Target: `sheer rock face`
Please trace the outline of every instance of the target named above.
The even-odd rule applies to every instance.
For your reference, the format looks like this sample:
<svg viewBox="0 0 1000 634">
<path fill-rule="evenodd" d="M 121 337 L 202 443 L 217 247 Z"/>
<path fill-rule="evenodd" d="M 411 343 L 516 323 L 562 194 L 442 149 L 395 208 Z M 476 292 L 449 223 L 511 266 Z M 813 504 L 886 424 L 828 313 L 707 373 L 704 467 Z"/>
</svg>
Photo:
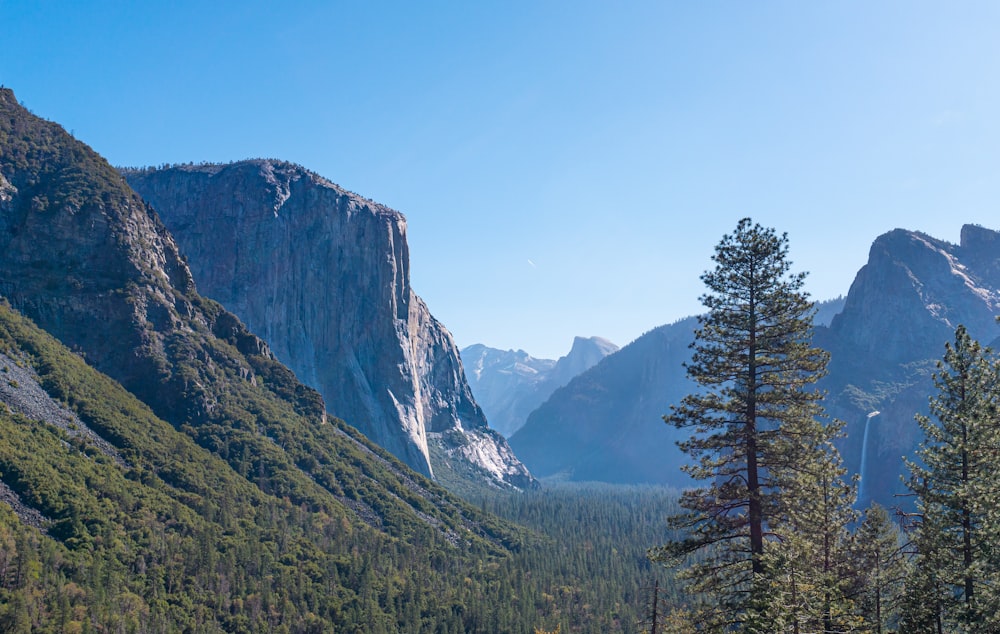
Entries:
<svg viewBox="0 0 1000 634">
<path fill-rule="evenodd" d="M 913 415 L 928 412 L 928 397 L 935 393 L 931 376 L 960 323 L 984 345 L 993 342 L 1000 333 L 994 317 L 1000 312 L 1000 233 L 974 225 L 964 225 L 958 245 L 935 239 L 920 232 L 898 229 L 878 237 L 872 245 L 868 262 L 856 275 L 842 312 L 834 318 L 829 330 L 819 330 L 816 342 L 831 352 L 830 374 L 822 386 L 830 392 L 826 404 L 829 414 L 847 422 L 847 438 L 843 443 L 844 463 L 854 472 L 866 474 L 861 489 L 862 506 L 874 499 L 886 505 L 896 504 L 891 494 L 904 492 L 900 476 L 905 475 L 901 456 L 913 457 L 922 436 Z M 866 426 L 870 428 L 866 452 L 862 452 Z"/>
<path fill-rule="evenodd" d="M 459 429 L 471 435 L 486 427 L 485 417 L 471 395 L 452 337 L 410 288 L 405 218 L 398 212 L 348 192 L 299 166 L 276 161 L 258 160 L 237 163 L 125 172 L 130 185 L 154 206 L 180 244 L 202 292 L 223 304 L 269 343 L 276 357 L 324 396 L 329 409 L 420 472 L 433 474 L 428 448 L 428 433 Z M 510 468 L 531 479 L 519 461 Z"/>
<path fill-rule="evenodd" d="M 492 428 L 509 437 L 523 425 L 531 412 L 547 400 L 557 389 L 566 385 L 576 376 L 591 368 L 605 357 L 617 351 L 618 346 L 600 337 L 575 337 L 571 352 L 557 360 L 534 358 L 523 350 L 501 350 L 477 344 L 464 348 L 460 353 L 468 371 L 469 384 L 478 403 L 483 407 Z"/>
<path fill-rule="evenodd" d="M 999 238 L 995 231 L 967 224 L 962 230 L 960 245 L 953 245 L 918 232 L 897 229 L 879 237 L 872 245 L 868 263 L 859 271 L 848 295 L 844 310 L 832 321 L 831 330 L 839 344 L 862 356 L 876 355 L 884 360 L 900 363 L 926 358 L 929 352 L 943 351 L 943 342 L 951 339 L 957 325 L 964 324 L 974 338 L 989 342 L 998 335 L 994 317 L 1000 309 Z"/>
</svg>

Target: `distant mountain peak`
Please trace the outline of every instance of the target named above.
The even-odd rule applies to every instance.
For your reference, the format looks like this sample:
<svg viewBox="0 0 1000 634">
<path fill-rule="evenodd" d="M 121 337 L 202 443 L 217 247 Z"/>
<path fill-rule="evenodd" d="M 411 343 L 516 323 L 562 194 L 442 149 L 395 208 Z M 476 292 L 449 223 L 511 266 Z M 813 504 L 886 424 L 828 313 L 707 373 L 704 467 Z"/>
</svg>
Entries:
<svg viewBox="0 0 1000 634">
<path fill-rule="evenodd" d="M 483 407 L 491 427 L 506 436 L 512 435 L 523 425 L 532 410 L 543 403 L 555 390 L 565 385 L 576 376 L 594 366 L 605 357 L 619 349 L 616 345 L 604 338 L 575 336 L 570 352 L 557 360 L 535 358 L 523 350 L 499 350 L 477 343 L 461 350 L 463 362 L 469 373 L 469 382 L 477 401 Z"/>
</svg>

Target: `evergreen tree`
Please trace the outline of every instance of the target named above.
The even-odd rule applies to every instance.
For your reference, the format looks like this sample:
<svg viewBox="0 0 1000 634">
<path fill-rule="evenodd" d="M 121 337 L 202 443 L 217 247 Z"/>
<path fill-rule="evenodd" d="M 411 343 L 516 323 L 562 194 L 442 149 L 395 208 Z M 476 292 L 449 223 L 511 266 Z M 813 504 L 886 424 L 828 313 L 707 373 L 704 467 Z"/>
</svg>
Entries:
<svg viewBox="0 0 1000 634">
<path fill-rule="evenodd" d="M 863 619 L 868 631 L 874 634 L 882 634 L 896 631 L 904 582 L 909 575 L 909 563 L 904 549 L 900 532 L 893 524 L 887 511 L 876 503 L 865 511 L 864 519 L 854 536 L 852 548 L 854 573 L 852 594 L 855 598 L 858 613 Z"/>
<path fill-rule="evenodd" d="M 793 540 L 795 525 L 808 523 L 795 509 L 819 488 L 836 488 L 838 458 L 829 442 L 837 428 L 821 425 L 820 393 L 811 387 L 825 372 L 829 354 L 811 345 L 813 305 L 802 290 L 805 273 L 790 274 L 787 237 L 743 218 L 733 234 L 725 235 L 712 256 L 716 266 L 701 277 L 709 290 L 700 298 L 708 312 L 700 317 L 687 374 L 703 389 L 684 398 L 664 420 L 693 434 L 679 446 L 694 460 L 683 468 L 695 479 L 709 482 L 706 487 L 685 491 L 680 503 L 688 512 L 674 517 L 672 523 L 685 537 L 651 551 L 653 559 L 674 564 L 696 553 L 700 557 L 683 571 L 695 596 L 703 601 L 697 617 L 703 630 L 730 631 L 735 627 L 750 632 L 783 631 L 794 598 L 774 600 L 776 587 L 795 592 L 781 583 L 788 560 L 769 552 L 769 543 Z M 815 478 L 824 472 L 830 477 L 823 484 Z"/>
<path fill-rule="evenodd" d="M 856 521 L 857 515 L 852 506 L 856 498 L 855 484 L 844 480 L 845 472 L 839 454 L 828 440 L 809 448 L 812 458 L 802 464 L 791 480 L 785 494 L 786 503 L 774 531 L 780 538 L 770 549 L 773 591 L 771 612 L 787 621 L 786 632 L 856 632 L 862 626 L 862 620 L 855 614 L 854 603 L 850 597 L 851 561 L 849 526 Z M 843 425 L 835 420 L 825 432 L 838 434 Z M 816 429 L 808 429 L 809 437 L 819 440 L 827 435 Z"/>
<path fill-rule="evenodd" d="M 917 496 L 917 506 L 923 518 L 916 535 L 918 578 L 928 577 L 936 580 L 935 584 L 923 584 L 925 590 L 935 590 L 937 595 L 917 597 L 917 602 L 927 605 L 942 605 L 940 617 L 949 631 L 996 631 L 1000 627 L 995 608 L 1000 576 L 995 560 L 1000 543 L 994 509 L 1000 490 L 997 480 L 997 456 L 1000 452 L 1000 426 L 997 422 L 998 404 L 1000 400 L 1000 367 L 990 352 L 972 339 L 964 327 L 956 328 L 954 344 L 946 344 L 946 352 L 933 379 L 939 393 L 930 400 L 930 410 L 938 422 L 919 415 L 917 420 L 926 437 L 917 453 L 918 461 L 907 462 L 911 472 L 909 486 Z"/>
<path fill-rule="evenodd" d="M 900 632 L 919 634 L 945 634 L 943 615 L 945 611 L 945 604 L 953 599 L 945 594 L 945 586 L 936 575 L 933 562 L 935 550 L 932 545 L 940 529 L 934 525 L 935 517 L 928 517 L 921 522 L 920 530 L 915 532 L 912 545 L 914 549 L 911 569 L 905 580 L 900 612 Z"/>
</svg>

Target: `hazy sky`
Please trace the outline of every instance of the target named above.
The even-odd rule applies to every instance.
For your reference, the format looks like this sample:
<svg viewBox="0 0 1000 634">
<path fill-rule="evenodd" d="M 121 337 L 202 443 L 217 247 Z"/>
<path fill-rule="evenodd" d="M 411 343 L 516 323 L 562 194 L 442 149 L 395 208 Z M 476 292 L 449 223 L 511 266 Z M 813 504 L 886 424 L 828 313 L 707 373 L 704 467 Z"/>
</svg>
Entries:
<svg viewBox="0 0 1000 634">
<path fill-rule="evenodd" d="M 622 346 L 647 330 L 700 310 L 701 281 L 715 243 L 745 215 L 789 234 L 795 270 L 810 270 L 808 289 L 819 300 L 846 293 L 875 236 L 896 227 L 917 229 L 954 242 L 966 221 L 1000 229 L 1000 2 L 630 2 L 590 1 L 320 2 L 116 2 L 0 0 L 0 81 L 36 114 L 58 122 L 118 166 L 273 157 L 298 162 L 351 190 L 400 210 L 408 220 L 413 286 L 462 347 L 477 342 L 554 358 L 568 351 L 574 335 L 602 335 Z"/>
</svg>

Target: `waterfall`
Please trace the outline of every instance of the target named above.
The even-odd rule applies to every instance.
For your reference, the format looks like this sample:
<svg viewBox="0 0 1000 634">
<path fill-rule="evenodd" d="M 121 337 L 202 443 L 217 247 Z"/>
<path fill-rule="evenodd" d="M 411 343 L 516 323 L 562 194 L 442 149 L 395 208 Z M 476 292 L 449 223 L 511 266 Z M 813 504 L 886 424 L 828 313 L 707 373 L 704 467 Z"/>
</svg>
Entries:
<svg viewBox="0 0 1000 634">
<path fill-rule="evenodd" d="M 881 412 L 877 410 L 868 414 L 866 418 L 861 455 L 860 474 L 860 482 L 857 499 L 858 504 L 865 501 L 865 495 L 868 459 L 867 457 L 868 449 L 867 451 L 871 423 L 873 418 Z"/>
</svg>

